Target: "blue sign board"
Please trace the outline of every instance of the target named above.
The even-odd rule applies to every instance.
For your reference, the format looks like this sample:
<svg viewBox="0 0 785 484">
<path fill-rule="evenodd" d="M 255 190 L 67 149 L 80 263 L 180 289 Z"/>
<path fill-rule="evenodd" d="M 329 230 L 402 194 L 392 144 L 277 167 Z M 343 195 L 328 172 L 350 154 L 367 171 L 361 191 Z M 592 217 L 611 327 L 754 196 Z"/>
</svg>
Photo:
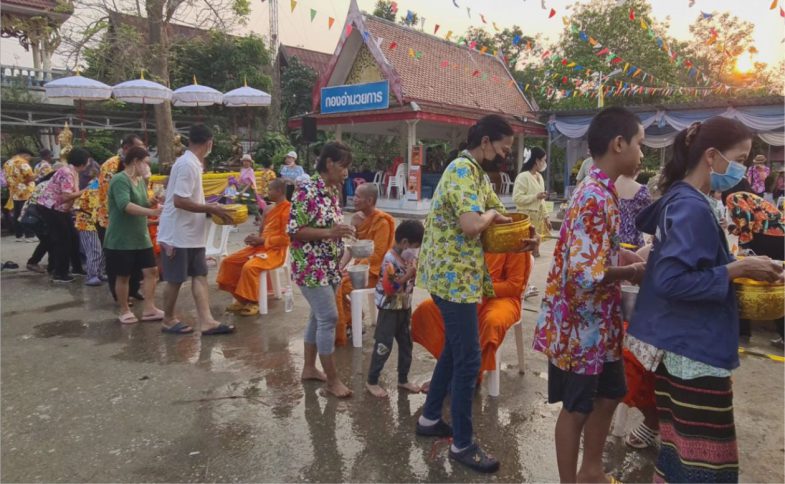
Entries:
<svg viewBox="0 0 785 484">
<path fill-rule="evenodd" d="M 381 109 L 385 109 L 389 107 L 389 84 L 387 80 L 361 84 L 335 86 L 325 87 L 321 89 L 321 113 L 326 114 L 372 110 Z"/>
</svg>

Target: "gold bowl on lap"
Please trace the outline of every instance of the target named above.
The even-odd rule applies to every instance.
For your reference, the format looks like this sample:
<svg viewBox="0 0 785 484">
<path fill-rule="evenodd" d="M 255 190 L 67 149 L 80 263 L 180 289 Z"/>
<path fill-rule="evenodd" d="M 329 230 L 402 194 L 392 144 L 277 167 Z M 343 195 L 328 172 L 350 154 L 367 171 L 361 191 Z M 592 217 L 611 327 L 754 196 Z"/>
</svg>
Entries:
<svg viewBox="0 0 785 484">
<path fill-rule="evenodd" d="M 482 234 L 481 238 L 484 252 L 492 253 L 502 253 L 518 251 L 521 247 L 521 241 L 531 237 L 530 233 L 531 223 L 528 215 L 517 213 L 511 213 L 505 215 L 513 219 L 511 223 L 493 224 L 486 229 Z"/>
<path fill-rule="evenodd" d="M 214 223 L 218 225 L 238 225 L 244 223 L 248 218 L 248 207 L 243 204 L 229 204 L 221 206 L 230 214 L 232 221 L 228 223 L 216 215 L 211 215 L 211 218 Z"/>
<path fill-rule="evenodd" d="M 745 278 L 738 278 L 733 281 L 736 286 L 736 293 L 738 298 L 740 318 L 751 320 L 771 320 L 780 318 L 785 316 L 785 284 L 781 283 L 771 283 Z"/>
</svg>

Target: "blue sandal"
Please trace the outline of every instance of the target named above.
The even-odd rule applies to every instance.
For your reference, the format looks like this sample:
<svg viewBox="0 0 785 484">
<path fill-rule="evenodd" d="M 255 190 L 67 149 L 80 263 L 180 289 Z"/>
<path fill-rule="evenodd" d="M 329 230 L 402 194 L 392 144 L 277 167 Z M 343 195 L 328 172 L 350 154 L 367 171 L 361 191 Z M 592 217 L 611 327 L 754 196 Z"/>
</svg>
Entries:
<svg viewBox="0 0 785 484">
<path fill-rule="evenodd" d="M 230 334 L 235 331 L 235 326 L 231 325 L 223 324 L 223 323 L 218 326 L 201 332 L 202 335 L 217 335 Z"/>
<path fill-rule="evenodd" d="M 164 333 L 175 334 L 186 334 L 193 333 L 194 329 L 181 321 L 177 321 L 174 325 L 167 327 L 162 327 L 161 331 Z"/>
</svg>

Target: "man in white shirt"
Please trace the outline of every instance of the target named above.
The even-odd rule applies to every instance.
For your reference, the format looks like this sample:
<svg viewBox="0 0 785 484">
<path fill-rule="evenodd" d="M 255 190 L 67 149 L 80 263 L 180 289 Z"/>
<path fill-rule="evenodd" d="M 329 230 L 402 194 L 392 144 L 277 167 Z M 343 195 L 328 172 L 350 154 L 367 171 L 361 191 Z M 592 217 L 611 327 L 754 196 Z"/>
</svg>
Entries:
<svg viewBox="0 0 785 484">
<path fill-rule="evenodd" d="M 159 220 L 158 242 L 162 250 L 162 261 L 163 277 L 166 282 L 164 308 L 165 313 L 162 331 L 167 333 L 184 334 L 193 332 L 193 328 L 178 320 L 175 315 L 175 307 L 181 284 L 192 277 L 192 292 L 195 302 L 202 335 L 228 334 L 234 331 L 234 326 L 220 323 L 213 318 L 209 306 L 209 290 L 206 276 L 208 272 L 205 253 L 205 238 L 206 214 L 213 214 L 229 222 L 232 218 L 222 206 L 214 203 L 206 204 L 202 184 L 202 173 L 205 160 L 212 148 L 213 134 L 205 125 L 195 125 L 190 129 L 188 149 L 173 165 L 169 178 L 163 210 Z"/>
</svg>

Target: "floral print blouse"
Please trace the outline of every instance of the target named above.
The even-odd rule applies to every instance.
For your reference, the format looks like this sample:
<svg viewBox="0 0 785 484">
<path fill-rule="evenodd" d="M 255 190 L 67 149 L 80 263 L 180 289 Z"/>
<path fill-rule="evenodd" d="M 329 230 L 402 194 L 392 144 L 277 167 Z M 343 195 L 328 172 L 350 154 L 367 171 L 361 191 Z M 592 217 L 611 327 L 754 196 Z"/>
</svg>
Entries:
<svg viewBox="0 0 785 484">
<path fill-rule="evenodd" d="M 341 283 L 340 261 L 344 248 L 343 240 L 327 239 L 312 241 L 300 241 L 292 237 L 290 249 L 293 277 L 296 284 L 302 287 L 313 287 L 335 285 Z M 327 186 L 322 177 L 317 173 L 310 178 L 309 182 L 300 185 L 293 196 L 287 232 L 293 237 L 301 228 L 309 227 L 318 228 L 329 228 L 338 223 L 343 223 L 343 215 L 339 202 L 340 194 L 338 190 Z"/>
<path fill-rule="evenodd" d="M 32 181 L 33 171 L 27 160 L 19 156 L 15 156 L 6 162 L 4 168 L 4 172 L 9 189 L 11 198 L 15 201 L 26 201 L 32 193 L 35 187 L 34 181 Z M 29 177 L 31 181 L 26 181 Z"/>
<path fill-rule="evenodd" d="M 652 203 L 652 198 L 646 185 L 642 185 L 632 199 L 619 199 L 620 212 L 621 216 L 619 233 L 621 242 L 634 245 L 641 248 L 644 244 L 644 238 L 642 234 L 635 226 L 635 220 L 638 214 L 645 208 Z"/>
<path fill-rule="evenodd" d="M 784 237 L 785 233 L 785 221 L 782 214 L 773 204 L 758 196 L 747 192 L 738 192 L 729 196 L 726 201 L 730 216 L 735 227 L 733 234 L 739 236 L 739 244 L 746 244 L 752 241 L 755 234 Z"/>
<path fill-rule="evenodd" d="M 621 304 L 621 282 L 603 282 L 606 269 L 618 265 L 620 244 L 619 238 L 620 214 L 618 199 L 613 181 L 595 166 L 571 198 L 554 252 L 554 258 L 548 273 L 545 293 L 535 331 L 533 348 L 548 356 L 551 362 L 562 370 L 580 374 L 593 375 L 602 373 L 604 362 L 621 360 L 623 334 Z"/>
<path fill-rule="evenodd" d="M 759 195 L 761 195 L 766 191 L 765 182 L 770 173 L 769 167 L 763 164 L 754 164 L 748 171 L 748 180 L 754 192 Z"/>
<path fill-rule="evenodd" d="M 271 169 L 263 169 L 258 173 L 259 180 L 257 194 L 264 198 L 268 197 L 269 191 L 269 183 L 273 180 L 277 178 L 276 173 Z"/>
<path fill-rule="evenodd" d="M 98 216 L 98 209 L 99 205 L 98 196 L 98 180 L 94 179 L 88 185 L 83 193 L 74 205 L 76 210 L 75 223 L 76 229 L 80 231 L 96 231 L 96 227 Z"/>
<path fill-rule="evenodd" d="M 98 223 L 102 228 L 107 228 L 109 223 L 108 206 L 108 195 L 109 185 L 113 176 L 116 174 L 119 168 L 120 156 L 114 156 L 105 161 L 100 167 L 98 179 L 99 184 L 98 195 Z"/>
<path fill-rule="evenodd" d="M 483 297 L 494 297 L 492 281 L 486 265 L 480 238 L 469 238 L 464 235 L 459 224 L 460 215 L 470 212 L 482 213 L 492 208 L 504 213 L 504 207 L 495 193 L 488 178 L 478 163 L 468 151 L 464 151 L 449 164 L 435 189 L 430 211 L 425 222 L 425 235 L 421 246 L 417 276 L 417 285 L 433 295 L 455 303 L 479 303 Z"/>
<path fill-rule="evenodd" d="M 43 192 L 38 199 L 38 205 L 58 211 L 63 212 L 70 212 L 73 201 L 64 202 L 61 196 L 65 193 L 73 193 L 78 191 L 78 185 L 76 173 L 69 164 L 58 169 L 52 177 Z"/>
</svg>

